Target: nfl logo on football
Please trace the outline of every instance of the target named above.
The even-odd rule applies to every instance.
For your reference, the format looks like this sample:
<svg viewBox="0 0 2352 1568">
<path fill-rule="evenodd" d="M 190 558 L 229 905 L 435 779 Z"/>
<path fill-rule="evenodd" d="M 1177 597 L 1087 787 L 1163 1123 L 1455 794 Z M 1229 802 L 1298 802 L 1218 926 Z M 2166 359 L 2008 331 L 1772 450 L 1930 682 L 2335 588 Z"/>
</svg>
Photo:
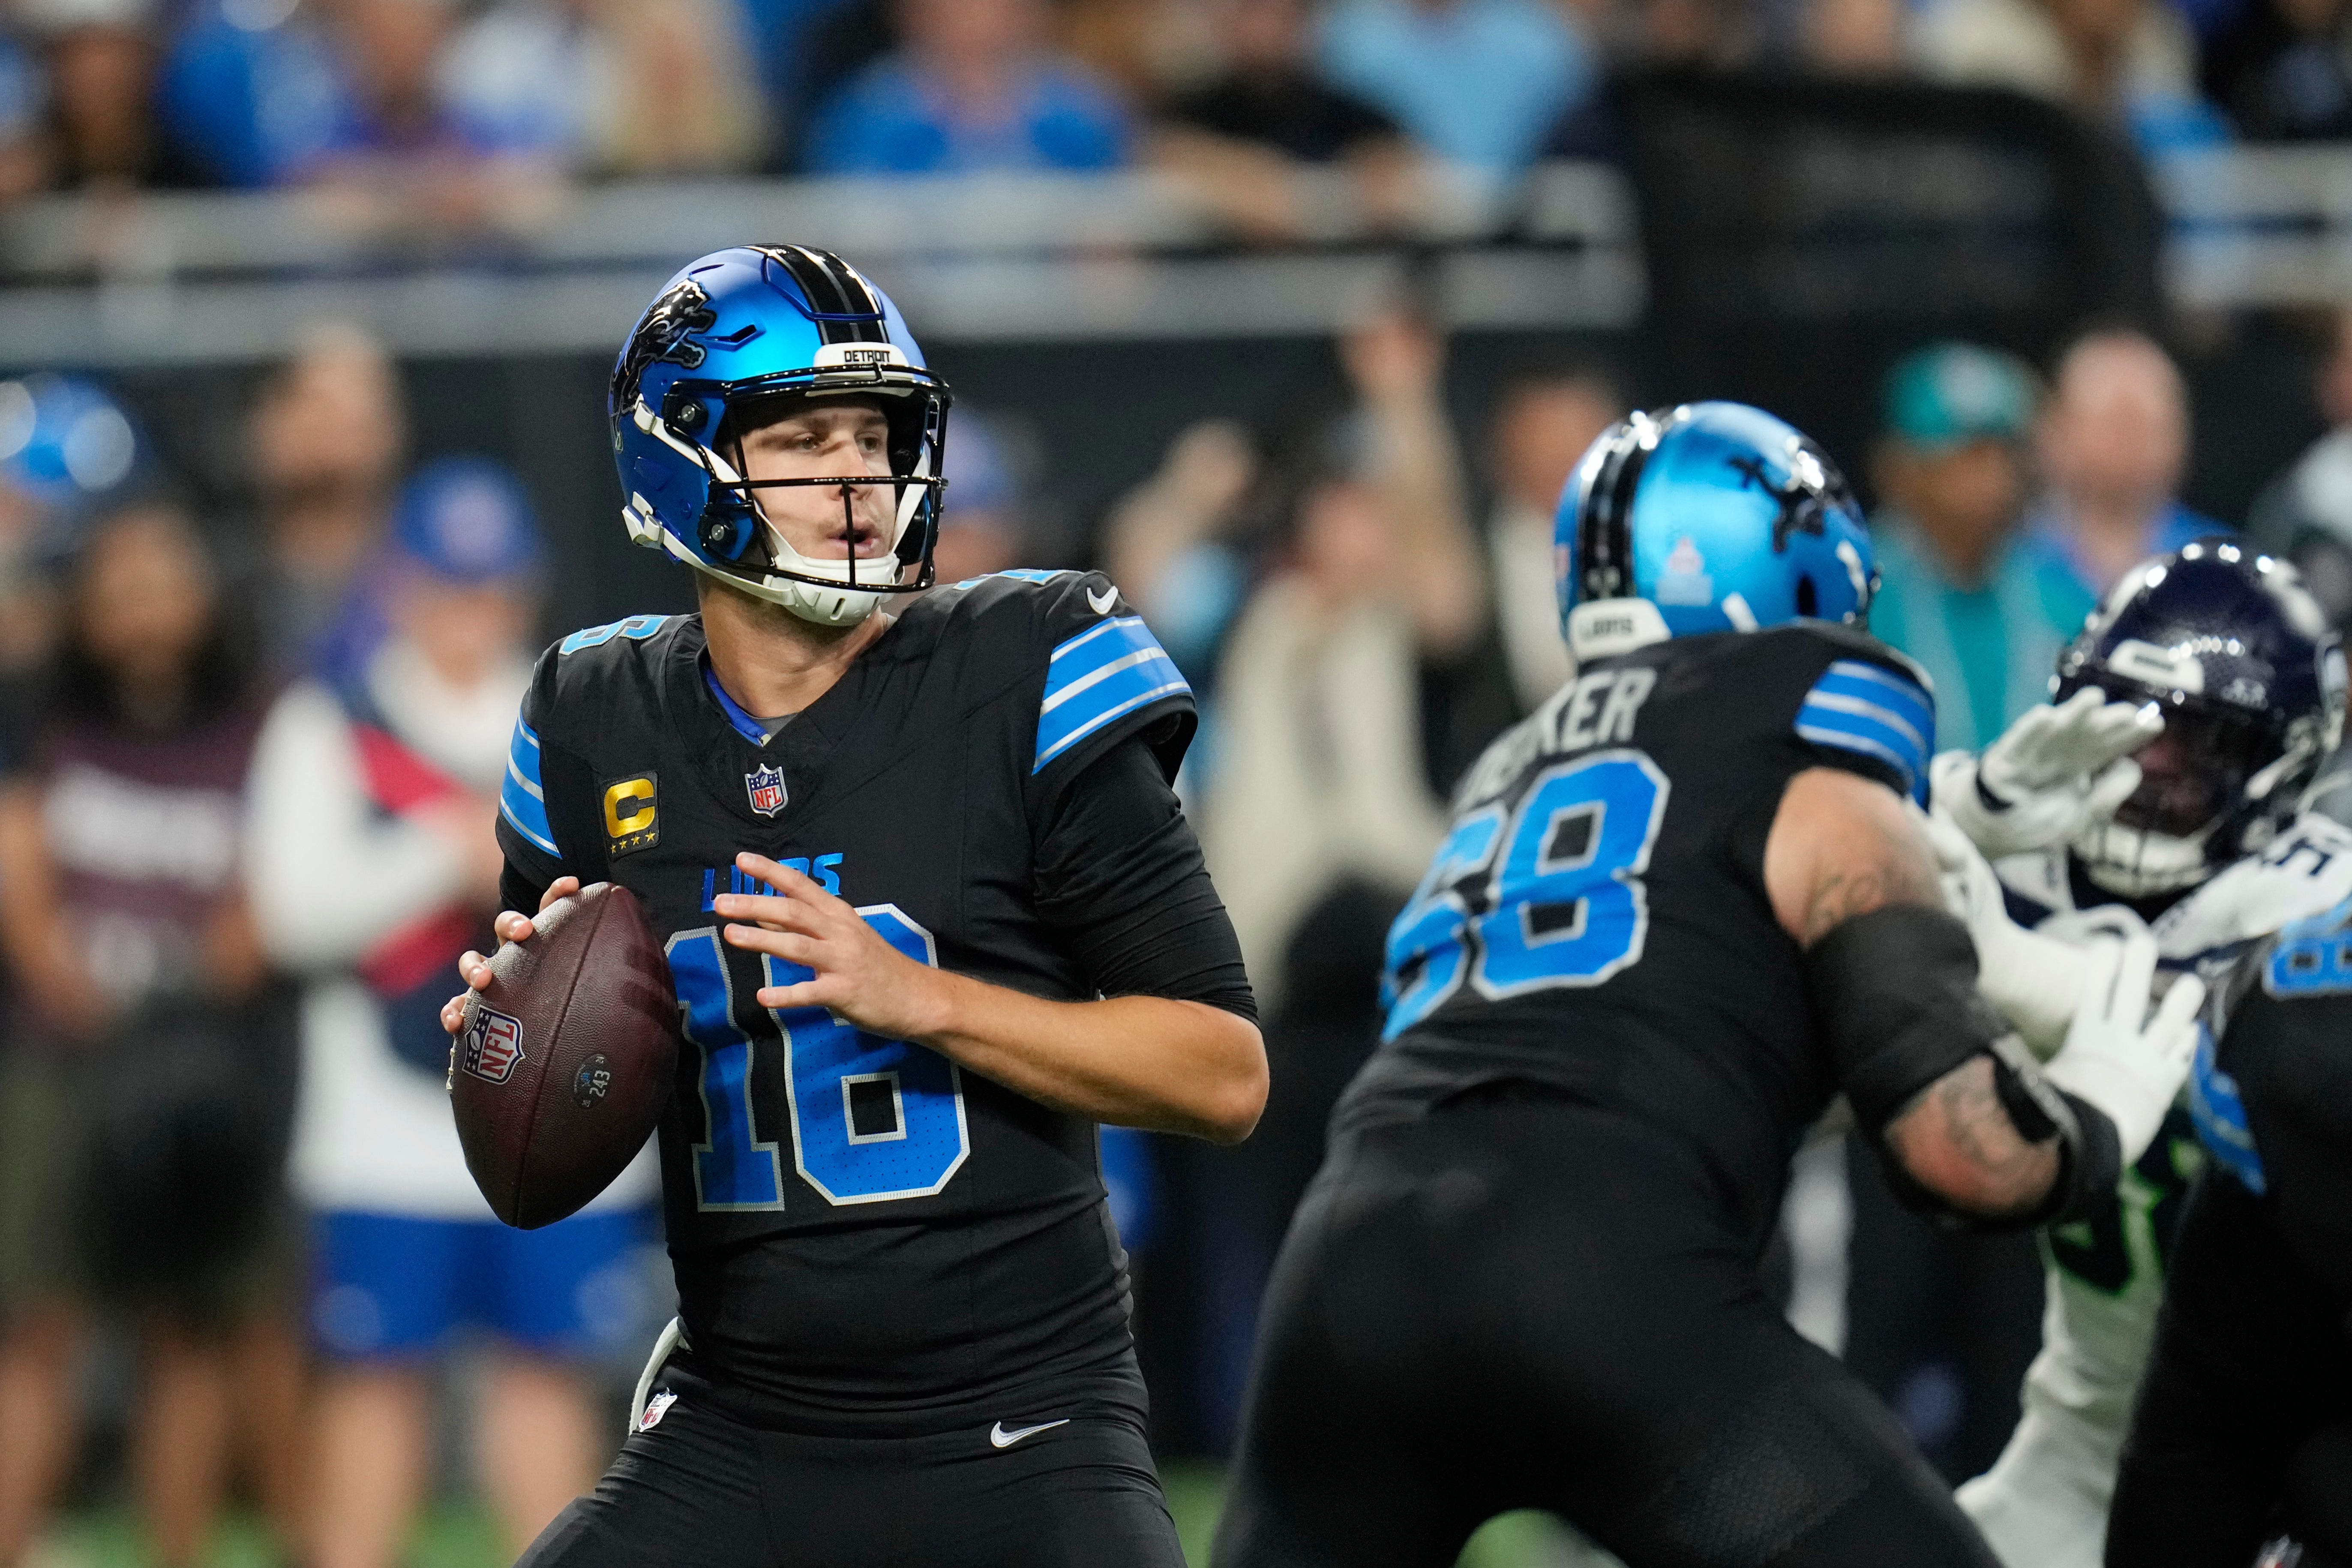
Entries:
<svg viewBox="0 0 2352 1568">
<path fill-rule="evenodd" d="M 520 1020 L 477 1004 L 460 1039 L 460 1064 L 466 1072 L 497 1085 L 509 1080 L 516 1065 L 523 1059 Z"/>
<path fill-rule="evenodd" d="M 780 767 L 764 765 L 746 774 L 746 783 L 751 807 L 762 816 L 774 816 L 785 806 L 788 798 L 784 775 Z"/>
</svg>

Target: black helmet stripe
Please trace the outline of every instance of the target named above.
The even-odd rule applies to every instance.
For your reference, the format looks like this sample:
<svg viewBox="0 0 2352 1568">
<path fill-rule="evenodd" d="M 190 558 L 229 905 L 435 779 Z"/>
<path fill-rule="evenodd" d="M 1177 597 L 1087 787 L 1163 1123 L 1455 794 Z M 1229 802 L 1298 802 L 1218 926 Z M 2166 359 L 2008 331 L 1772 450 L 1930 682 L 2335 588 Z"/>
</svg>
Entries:
<svg viewBox="0 0 2352 1568">
<path fill-rule="evenodd" d="M 887 341 L 879 296 L 855 269 L 836 256 L 804 246 L 757 247 L 784 268 L 808 301 L 824 343 Z"/>
<path fill-rule="evenodd" d="M 866 317 L 871 320 L 856 323 L 859 331 L 880 335 L 882 307 L 877 293 L 862 276 L 844 259 L 830 253 L 817 252 L 819 260 L 833 281 L 843 301 L 844 313 Z"/>
<path fill-rule="evenodd" d="M 1631 525 L 1632 499 L 1654 446 L 1639 439 L 1640 426 L 1629 420 L 1594 482 L 1578 525 L 1579 598 L 1626 597 L 1635 594 Z"/>
</svg>

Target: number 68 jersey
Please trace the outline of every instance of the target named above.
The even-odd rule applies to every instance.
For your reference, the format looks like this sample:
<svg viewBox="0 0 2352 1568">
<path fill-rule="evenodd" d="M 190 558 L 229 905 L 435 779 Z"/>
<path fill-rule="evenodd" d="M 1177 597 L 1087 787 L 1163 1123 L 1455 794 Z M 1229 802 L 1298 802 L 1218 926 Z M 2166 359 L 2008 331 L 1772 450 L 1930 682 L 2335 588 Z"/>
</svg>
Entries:
<svg viewBox="0 0 2352 1568">
<path fill-rule="evenodd" d="M 1129 739 L 1157 754 L 1153 791 L 1173 773 L 1194 725 L 1190 689 L 1148 630 L 1099 575 L 1006 574 L 934 592 L 908 608 L 818 700 L 774 731 L 740 710 L 710 674 L 700 617 L 637 617 L 570 636 L 542 658 L 519 721 L 498 826 L 510 867 L 542 886 L 562 873 L 626 885 L 643 902 L 667 952 L 682 1017 L 678 1073 L 659 1134 L 667 1224 L 694 1371 L 753 1424 L 820 1434 L 911 1435 L 1097 1399 L 1140 1404 L 1125 1312 L 1126 1276 L 1098 1173 L 1095 1127 L 984 1080 L 925 1047 L 863 1034 L 819 1008 L 764 1009 L 756 991 L 809 977 L 806 969 L 729 947 L 712 901 L 720 892 L 764 892 L 733 868 L 743 850 L 800 868 L 853 906 L 907 957 L 1050 999 L 1090 999 L 1096 989 L 1053 919 L 1055 823 L 1082 770 Z M 1183 847 L 1198 857 L 1170 797 L 1167 809 Z"/>
<path fill-rule="evenodd" d="M 1674 639 L 1591 664 L 1484 754 L 1457 790 L 1450 830 L 1388 940 L 1383 1043 L 1343 1100 L 1334 1126 L 1344 1129 L 1401 1119 L 1483 1085 L 1523 1081 L 1633 1114 L 1689 1140 L 1721 1176 L 1759 1245 L 1776 1211 L 1790 1154 L 1837 1088 L 1803 987 L 1798 946 L 1776 921 L 1763 882 L 1764 847 L 1786 784 L 1799 772 L 1820 765 L 1856 772 L 1924 801 L 1934 712 L 1925 677 L 1900 655 L 1862 634 L 1816 621 L 1768 629 Z"/>
</svg>

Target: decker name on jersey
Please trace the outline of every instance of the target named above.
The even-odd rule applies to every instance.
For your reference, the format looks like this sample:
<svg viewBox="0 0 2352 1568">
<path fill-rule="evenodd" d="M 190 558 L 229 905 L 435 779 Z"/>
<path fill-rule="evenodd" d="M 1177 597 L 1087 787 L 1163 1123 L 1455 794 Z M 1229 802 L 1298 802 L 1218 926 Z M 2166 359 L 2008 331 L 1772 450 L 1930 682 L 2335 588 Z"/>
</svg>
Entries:
<svg viewBox="0 0 2352 1568">
<path fill-rule="evenodd" d="M 1096 1126 L 999 1087 L 927 1048 L 859 1032 L 820 1008 L 762 1009 L 756 990 L 808 978 L 807 970 L 728 946 L 712 900 L 748 888 L 734 858 L 747 850 L 807 872 L 909 958 L 1045 998 L 1076 1001 L 1143 989 L 1253 1013 L 1223 910 L 1194 924 L 1224 932 L 1170 977 L 1184 948 L 1154 927 L 1155 982 L 1118 944 L 1189 900 L 1213 900 L 1192 837 L 1168 787 L 1196 724 L 1190 688 L 1147 628 L 1098 574 L 1014 572 L 958 584 L 919 599 L 816 702 L 773 731 L 739 708 L 710 674 L 700 618 L 641 616 L 570 636 L 541 659 L 519 726 L 499 832 L 512 868 L 541 888 L 563 874 L 629 886 L 665 942 L 683 1020 L 678 1080 L 660 1131 L 667 1226 L 693 1369 L 746 1421 L 797 1431 L 893 1434 L 931 1432 L 1019 1409 L 1142 1405 L 1127 1318 L 1125 1266 L 1098 1174 Z M 1110 821 L 1104 803 L 1140 798 L 1150 820 Z"/>
<path fill-rule="evenodd" d="M 1793 1143 L 1835 1092 L 1835 1068 L 1815 1028 L 1796 942 L 1777 922 L 1763 881 L 1764 846 L 1789 780 L 1811 766 L 1851 770 L 1918 799 L 1933 744 L 1933 702 L 1915 666 L 1864 634 L 1816 621 L 1757 631 L 1675 638 L 1596 662 L 1487 750 L 1457 791 L 1451 830 L 1389 939 L 1385 1043 L 1344 1099 L 1335 1126 L 1391 1121 L 1488 1084 L 1526 1081 L 1639 1117 L 1694 1141 L 1744 1206 L 1742 1221 L 1759 1239 L 1771 1225 Z"/>
</svg>

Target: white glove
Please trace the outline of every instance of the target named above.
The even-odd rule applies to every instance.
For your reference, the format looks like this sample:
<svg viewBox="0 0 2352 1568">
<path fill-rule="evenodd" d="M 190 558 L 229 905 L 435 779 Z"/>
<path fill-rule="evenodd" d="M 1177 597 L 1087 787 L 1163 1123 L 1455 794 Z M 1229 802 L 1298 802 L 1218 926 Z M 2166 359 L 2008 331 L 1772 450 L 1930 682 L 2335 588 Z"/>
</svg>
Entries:
<svg viewBox="0 0 2352 1568">
<path fill-rule="evenodd" d="M 2162 732 L 2162 715 L 2156 704 L 2108 701 L 2097 688 L 2084 688 L 2061 704 L 2039 706 L 2024 713 L 1978 757 L 1959 751 L 1939 754 L 1931 764 L 1934 800 L 1991 859 L 2068 842 L 2085 825 L 2113 814 L 2140 784 L 2140 770 L 2129 755 Z"/>
<path fill-rule="evenodd" d="M 1926 820 L 1927 837 L 1938 860 L 1943 895 L 1948 911 L 1967 925 L 1978 956 L 1979 994 L 2011 1026 L 2037 1058 L 2047 1061 L 2065 1039 L 2087 982 L 2105 983 L 2121 950 L 2115 942 L 2089 945 L 2029 931 L 2010 918 L 1997 874 L 1974 845 L 1941 808 L 1941 804 Z M 2116 906 L 2113 923 L 2145 930 L 2132 911 Z"/>
<path fill-rule="evenodd" d="M 2180 974 L 2151 1011 L 2150 997 L 2157 960 L 2156 942 L 2144 931 L 2119 938 L 2101 938 L 2093 949 L 2114 945 L 2121 949 L 2105 984 L 2086 986 L 2063 1047 L 2042 1070 L 2047 1081 L 2104 1111 L 2116 1126 L 2125 1166 L 2134 1163 L 2151 1143 L 2188 1075 L 2199 1037 L 2197 1016 L 2206 988 L 2195 975 Z"/>
</svg>

